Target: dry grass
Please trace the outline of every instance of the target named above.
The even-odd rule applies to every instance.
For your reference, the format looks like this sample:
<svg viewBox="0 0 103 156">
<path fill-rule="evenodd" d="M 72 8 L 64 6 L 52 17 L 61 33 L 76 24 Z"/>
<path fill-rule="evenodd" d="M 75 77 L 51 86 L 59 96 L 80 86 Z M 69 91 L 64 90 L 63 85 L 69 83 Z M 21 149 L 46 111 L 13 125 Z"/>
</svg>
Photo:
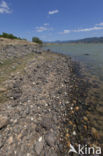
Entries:
<svg viewBox="0 0 103 156">
<path fill-rule="evenodd" d="M 15 40 L 12 39 L 0 38 L 0 48 L 1 48 L 7 45 L 29 45 L 27 44 L 31 45 L 35 45 L 36 47 L 37 43 L 30 42 L 23 40 L 19 40 L 13 39 Z"/>
</svg>

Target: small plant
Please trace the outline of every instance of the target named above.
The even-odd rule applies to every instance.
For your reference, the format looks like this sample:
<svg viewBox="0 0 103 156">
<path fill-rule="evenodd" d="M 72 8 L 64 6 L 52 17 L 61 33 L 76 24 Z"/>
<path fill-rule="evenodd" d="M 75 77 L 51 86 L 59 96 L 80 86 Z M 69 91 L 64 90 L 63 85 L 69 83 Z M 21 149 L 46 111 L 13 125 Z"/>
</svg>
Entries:
<svg viewBox="0 0 103 156">
<path fill-rule="evenodd" d="M 32 43 L 33 42 L 37 43 L 41 45 L 43 43 L 42 40 L 41 40 L 37 37 L 33 37 L 32 39 Z"/>
</svg>

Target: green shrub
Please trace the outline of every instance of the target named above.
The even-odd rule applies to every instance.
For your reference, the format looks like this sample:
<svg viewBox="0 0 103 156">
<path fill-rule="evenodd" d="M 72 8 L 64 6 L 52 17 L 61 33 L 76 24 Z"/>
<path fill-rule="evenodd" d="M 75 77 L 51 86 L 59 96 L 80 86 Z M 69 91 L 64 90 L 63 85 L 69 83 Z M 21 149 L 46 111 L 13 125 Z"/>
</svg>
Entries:
<svg viewBox="0 0 103 156">
<path fill-rule="evenodd" d="M 10 34 L 3 32 L 0 36 L 1 37 L 11 39 L 16 39 L 23 40 L 19 37 L 17 37 L 12 34 Z"/>
<path fill-rule="evenodd" d="M 37 37 L 33 37 L 32 40 L 32 42 L 39 43 L 37 44 L 42 44 L 43 43 L 42 40 L 41 40 Z"/>
</svg>

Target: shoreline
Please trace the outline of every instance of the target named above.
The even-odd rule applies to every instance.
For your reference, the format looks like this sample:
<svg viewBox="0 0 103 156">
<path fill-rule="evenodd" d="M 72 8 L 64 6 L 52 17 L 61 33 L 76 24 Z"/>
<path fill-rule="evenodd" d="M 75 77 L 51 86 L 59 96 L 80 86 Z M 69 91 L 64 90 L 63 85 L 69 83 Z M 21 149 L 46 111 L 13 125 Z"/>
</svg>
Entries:
<svg viewBox="0 0 103 156">
<path fill-rule="evenodd" d="M 89 123 L 86 112 L 88 108 L 88 105 L 85 105 L 85 98 L 86 98 L 89 85 L 88 82 L 82 80 L 82 75 L 80 75 L 80 66 L 76 62 L 72 62 L 71 58 L 66 56 L 62 54 L 55 53 L 50 51 L 43 51 L 35 48 L 28 45 L 29 46 L 18 47 L 19 46 L 14 47 L 17 51 L 20 50 L 24 52 L 24 47 L 29 50 L 27 53 L 30 52 L 30 47 L 32 53 L 31 57 L 26 57 L 24 62 L 19 62 L 18 70 L 12 71 L 8 78 L 3 82 L 1 81 L 5 88 L 0 88 L 2 93 L 7 95 L 6 99 L 2 103 L 0 107 L 0 121 L 1 125 L 0 129 L 1 133 L 0 144 L 0 156 L 11 155 L 15 156 L 22 155 L 26 155 L 33 156 L 31 155 L 50 156 L 68 156 L 68 152 L 71 144 L 77 147 L 77 143 L 91 143 L 92 136 L 88 136 L 92 134 L 91 133 L 88 125 Z M 23 60 L 24 55 L 22 55 Z M 12 67 L 15 63 L 14 61 Z"/>
</svg>

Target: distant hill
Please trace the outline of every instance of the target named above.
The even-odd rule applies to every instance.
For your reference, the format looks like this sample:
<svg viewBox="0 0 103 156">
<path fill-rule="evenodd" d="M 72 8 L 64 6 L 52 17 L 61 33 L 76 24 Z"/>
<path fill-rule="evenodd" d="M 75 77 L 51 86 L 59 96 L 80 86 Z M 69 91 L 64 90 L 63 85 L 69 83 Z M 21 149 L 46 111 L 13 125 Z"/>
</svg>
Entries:
<svg viewBox="0 0 103 156">
<path fill-rule="evenodd" d="M 64 41 L 56 41 L 52 43 L 103 43 L 103 37 L 93 37 L 91 38 L 86 38 L 78 40 L 74 40 Z"/>
</svg>

